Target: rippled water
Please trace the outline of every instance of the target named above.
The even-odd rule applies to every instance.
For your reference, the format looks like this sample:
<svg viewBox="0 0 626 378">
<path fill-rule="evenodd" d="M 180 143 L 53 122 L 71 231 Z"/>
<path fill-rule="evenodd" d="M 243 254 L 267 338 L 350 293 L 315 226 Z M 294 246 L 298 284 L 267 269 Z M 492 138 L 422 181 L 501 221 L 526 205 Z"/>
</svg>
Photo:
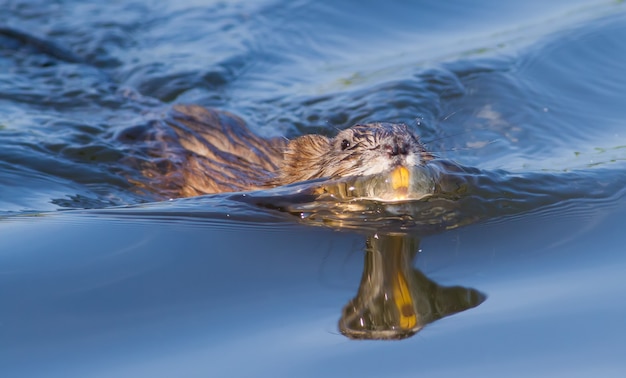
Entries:
<svg viewBox="0 0 626 378">
<path fill-rule="evenodd" d="M 5 376 L 260 376 L 381 376 L 504 376 L 622 376 L 626 368 L 622 359 L 626 308 L 621 298 L 626 288 L 623 225 L 625 217 L 626 147 L 623 63 L 626 59 L 626 10 L 622 2 L 602 1 L 505 2 L 367 1 L 158 2 L 18 1 L 0 1 L 5 16 L 0 22 L 0 303 L 0 370 Z M 177 103 L 192 103 L 228 110 L 244 118 L 252 130 L 265 137 L 321 133 L 327 135 L 361 121 L 407 122 L 443 162 L 455 162 L 440 194 L 418 201 L 384 205 L 375 201 L 311 200 L 307 193 L 317 182 L 264 191 L 160 201 L 134 190 L 127 178 L 139 174 L 123 162 L 143 152 L 123 135 L 152 127 Z M 404 341 L 354 341 L 345 324 L 367 324 L 376 335 L 391 335 Z"/>
</svg>

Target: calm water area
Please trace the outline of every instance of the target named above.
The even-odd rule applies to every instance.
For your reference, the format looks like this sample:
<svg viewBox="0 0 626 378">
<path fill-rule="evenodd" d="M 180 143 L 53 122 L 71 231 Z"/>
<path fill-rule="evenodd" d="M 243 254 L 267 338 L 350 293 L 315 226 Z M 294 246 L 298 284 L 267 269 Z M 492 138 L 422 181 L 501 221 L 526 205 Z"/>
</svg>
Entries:
<svg viewBox="0 0 626 378">
<path fill-rule="evenodd" d="M 448 377 L 469 376 L 492 377 L 622 377 L 626 375 L 626 49 L 626 5 L 621 1 L 570 0 L 505 2 L 492 0 L 412 1 L 244 1 L 178 0 L 78 1 L 0 0 L 0 357 L 0 377 Z M 302 202 L 298 185 L 249 193 L 220 194 L 181 199 L 156 199 L 136 190 L 128 179 L 138 174 L 124 162 L 138 150 L 124 136 L 160 121 L 175 104 L 196 104 L 237 113 L 258 136 L 290 138 L 311 132 L 331 135 L 356 123 L 383 121 L 407 123 L 439 158 L 466 167 L 458 196 L 390 205 L 364 200 L 348 207 Z"/>
</svg>

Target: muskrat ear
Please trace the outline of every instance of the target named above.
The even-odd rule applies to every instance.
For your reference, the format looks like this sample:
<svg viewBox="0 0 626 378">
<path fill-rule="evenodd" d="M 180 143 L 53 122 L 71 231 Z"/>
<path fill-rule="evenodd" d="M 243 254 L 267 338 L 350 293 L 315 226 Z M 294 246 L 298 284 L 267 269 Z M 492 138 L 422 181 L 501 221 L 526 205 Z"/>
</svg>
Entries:
<svg viewBox="0 0 626 378">
<path fill-rule="evenodd" d="M 330 141 L 326 136 L 312 134 L 299 137 L 288 142 L 286 154 L 293 154 L 301 157 L 305 156 L 309 157 L 313 157 L 328 153 L 330 150 Z"/>
<path fill-rule="evenodd" d="M 331 148 L 331 143 L 329 139 L 323 136 L 317 135 L 305 135 L 289 141 L 284 152 L 284 159 L 280 168 L 276 182 L 281 185 L 323 177 L 323 170 L 326 165 L 326 160 Z"/>
</svg>

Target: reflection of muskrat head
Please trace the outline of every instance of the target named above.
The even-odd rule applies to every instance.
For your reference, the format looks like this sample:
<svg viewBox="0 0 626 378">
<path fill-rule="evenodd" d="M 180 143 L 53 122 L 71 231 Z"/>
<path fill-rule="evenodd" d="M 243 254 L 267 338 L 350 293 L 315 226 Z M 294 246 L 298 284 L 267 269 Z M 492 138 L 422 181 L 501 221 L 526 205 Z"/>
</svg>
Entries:
<svg viewBox="0 0 626 378">
<path fill-rule="evenodd" d="M 241 119 L 227 112 L 204 108 L 196 105 L 177 105 L 165 122 L 140 130 L 130 130 L 120 136 L 126 140 L 140 145 L 131 149 L 143 155 L 126 164 L 140 167 L 141 177 L 130 181 L 146 190 L 168 197 L 186 197 L 204 194 L 262 189 L 320 178 L 336 179 L 350 176 L 373 175 L 402 166 L 406 168 L 422 165 L 433 158 L 405 124 L 379 123 L 357 125 L 339 132 L 334 138 L 317 135 L 305 135 L 287 142 L 282 138 L 264 139 L 252 133 Z"/>
<path fill-rule="evenodd" d="M 284 154 L 284 158 L 274 182 L 281 184 L 308 180 L 318 178 L 340 178 L 350 176 L 372 175 L 387 171 L 399 166 L 409 167 L 422 165 L 433 158 L 426 150 L 417 137 L 404 124 L 382 123 L 370 123 L 372 124 L 356 125 L 339 132 L 335 138 L 329 138 L 319 135 L 306 135 L 290 141 L 286 147 Z"/>
</svg>

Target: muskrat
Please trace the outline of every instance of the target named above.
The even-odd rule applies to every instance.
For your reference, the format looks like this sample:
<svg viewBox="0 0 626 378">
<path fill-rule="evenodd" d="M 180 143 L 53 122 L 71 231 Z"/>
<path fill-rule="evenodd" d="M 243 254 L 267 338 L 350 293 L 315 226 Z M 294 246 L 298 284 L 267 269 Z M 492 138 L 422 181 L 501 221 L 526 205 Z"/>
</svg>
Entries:
<svg viewBox="0 0 626 378">
<path fill-rule="evenodd" d="M 134 180 L 135 184 L 169 197 L 187 197 L 205 194 L 264 189 L 319 178 L 335 179 L 350 176 L 374 175 L 398 167 L 410 167 L 423 165 L 433 158 L 418 138 L 405 124 L 387 123 L 359 124 L 338 132 L 334 138 L 314 134 L 301 136 L 291 140 L 280 138 L 261 138 L 249 130 L 242 119 L 226 111 L 205 108 L 195 105 L 176 105 L 170 115 L 165 121 L 167 127 L 162 127 L 152 135 L 150 159 L 144 159 L 140 169 L 148 182 Z"/>
</svg>

